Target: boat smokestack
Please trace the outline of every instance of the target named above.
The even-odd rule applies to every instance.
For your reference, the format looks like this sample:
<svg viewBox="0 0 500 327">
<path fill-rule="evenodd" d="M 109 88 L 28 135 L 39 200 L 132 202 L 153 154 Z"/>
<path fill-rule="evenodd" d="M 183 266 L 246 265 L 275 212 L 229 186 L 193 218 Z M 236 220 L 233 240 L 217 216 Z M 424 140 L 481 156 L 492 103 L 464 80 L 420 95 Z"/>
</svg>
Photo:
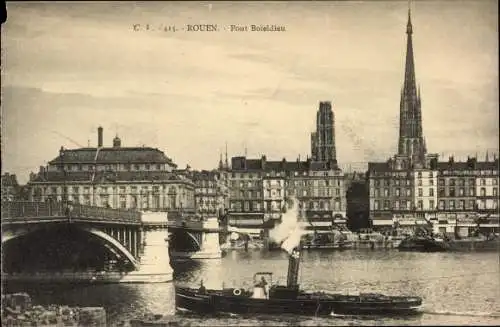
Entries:
<svg viewBox="0 0 500 327">
<path fill-rule="evenodd" d="M 289 256 L 288 274 L 287 277 L 287 287 L 290 288 L 296 288 L 298 285 L 298 278 L 300 262 L 300 256 L 301 252 L 298 248 L 294 248 Z"/>
</svg>

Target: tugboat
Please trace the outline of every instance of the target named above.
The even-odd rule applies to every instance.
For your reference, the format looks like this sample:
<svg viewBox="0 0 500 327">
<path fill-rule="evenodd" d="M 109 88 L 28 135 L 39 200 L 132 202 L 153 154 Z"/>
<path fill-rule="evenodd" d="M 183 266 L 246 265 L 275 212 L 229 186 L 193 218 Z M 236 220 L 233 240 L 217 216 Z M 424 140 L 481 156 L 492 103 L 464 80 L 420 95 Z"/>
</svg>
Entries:
<svg viewBox="0 0 500 327">
<path fill-rule="evenodd" d="M 259 272 L 254 275 L 255 286 L 252 291 L 242 288 L 207 289 L 201 284 L 200 288 L 175 287 L 176 299 L 176 309 L 181 310 L 207 314 L 225 313 L 242 314 L 288 314 L 322 316 L 334 314 L 377 315 L 398 315 L 419 314 L 418 308 L 422 305 L 422 298 L 415 296 L 391 296 L 375 293 L 362 293 L 358 295 L 345 295 L 336 293 L 316 292 L 308 292 L 300 289 L 298 282 L 298 275 L 300 263 L 300 247 L 295 247 L 289 257 L 287 285 L 272 285 L 272 272 Z M 266 281 L 267 276 L 271 284 Z"/>
</svg>

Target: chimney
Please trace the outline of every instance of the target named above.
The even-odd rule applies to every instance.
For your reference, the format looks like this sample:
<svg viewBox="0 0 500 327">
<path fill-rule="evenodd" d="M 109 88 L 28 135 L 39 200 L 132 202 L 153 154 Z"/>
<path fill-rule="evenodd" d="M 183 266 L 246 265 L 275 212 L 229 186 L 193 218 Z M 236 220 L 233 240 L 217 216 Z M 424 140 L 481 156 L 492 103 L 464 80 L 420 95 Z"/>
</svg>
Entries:
<svg viewBox="0 0 500 327">
<path fill-rule="evenodd" d="M 98 146 L 99 148 L 103 146 L 103 129 L 100 125 L 98 128 Z"/>
<path fill-rule="evenodd" d="M 296 248 L 294 248 L 289 256 L 288 274 L 287 277 L 287 287 L 290 288 L 298 288 L 298 278 L 299 274 L 300 258 L 300 250 Z"/>
</svg>

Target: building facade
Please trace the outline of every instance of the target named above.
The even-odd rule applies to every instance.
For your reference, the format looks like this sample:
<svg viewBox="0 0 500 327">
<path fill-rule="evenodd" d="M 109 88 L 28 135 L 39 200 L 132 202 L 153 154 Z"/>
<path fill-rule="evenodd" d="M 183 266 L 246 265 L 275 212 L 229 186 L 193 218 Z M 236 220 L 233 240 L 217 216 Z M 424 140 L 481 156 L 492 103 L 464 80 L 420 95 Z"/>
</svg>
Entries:
<svg viewBox="0 0 500 327">
<path fill-rule="evenodd" d="M 262 235 L 265 230 L 271 228 L 282 219 L 283 213 L 287 211 L 292 198 L 298 199 L 300 217 L 308 228 L 320 231 L 329 231 L 336 223 L 345 225 L 346 208 L 344 174 L 334 165 L 330 166 L 329 162 L 299 161 L 288 161 L 284 159 L 280 161 L 268 161 L 265 155 L 258 159 L 248 159 L 244 157 L 232 157 L 229 181 L 230 188 L 229 225 L 241 228 L 254 235 Z"/>
<path fill-rule="evenodd" d="M 204 170 L 205 171 L 194 171 L 189 175 L 191 180 L 195 183 L 195 203 L 196 215 L 201 218 L 216 217 L 222 217 L 228 206 L 227 205 L 229 197 L 229 193 L 225 179 L 227 175 L 222 172 L 217 170 L 208 171 Z"/>
<path fill-rule="evenodd" d="M 5 173 L 1 176 L 1 191 L 2 201 L 14 201 L 20 199 L 21 187 L 18 183 L 17 178 L 15 174 Z"/>
<path fill-rule="evenodd" d="M 148 147 L 122 147 L 120 139 L 116 136 L 113 140 L 113 147 L 107 147 L 103 146 L 103 129 L 99 126 L 97 147 L 91 147 L 75 149 L 67 149 L 61 148 L 58 156 L 49 162 L 46 167 L 41 166 L 38 173 L 31 173 L 28 185 L 30 193 L 30 199 L 38 201 L 60 200 L 67 200 L 87 205 L 139 210 L 144 211 L 176 211 L 194 212 L 194 199 L 195 185 L 187 178 L 181 174 L 173 173 L 177 165 L 161 151 L 157 149 Z"/>
</svg>

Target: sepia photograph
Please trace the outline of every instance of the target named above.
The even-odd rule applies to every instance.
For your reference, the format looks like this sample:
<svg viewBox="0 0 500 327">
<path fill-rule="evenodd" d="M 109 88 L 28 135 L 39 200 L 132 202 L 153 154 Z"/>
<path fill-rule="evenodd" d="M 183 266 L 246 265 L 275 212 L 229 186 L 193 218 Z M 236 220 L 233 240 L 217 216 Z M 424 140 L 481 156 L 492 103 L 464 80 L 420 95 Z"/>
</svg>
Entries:
<svg viewBox="0 0 500 327">
<path fill-rule="evenodd" d="M 499 101 L 498 0 L 341 0 L 315 1 L 3 1 L 1 27 L 1 325 L 8 326 L 434 326 L 500 326 Z"/>
</svg>

